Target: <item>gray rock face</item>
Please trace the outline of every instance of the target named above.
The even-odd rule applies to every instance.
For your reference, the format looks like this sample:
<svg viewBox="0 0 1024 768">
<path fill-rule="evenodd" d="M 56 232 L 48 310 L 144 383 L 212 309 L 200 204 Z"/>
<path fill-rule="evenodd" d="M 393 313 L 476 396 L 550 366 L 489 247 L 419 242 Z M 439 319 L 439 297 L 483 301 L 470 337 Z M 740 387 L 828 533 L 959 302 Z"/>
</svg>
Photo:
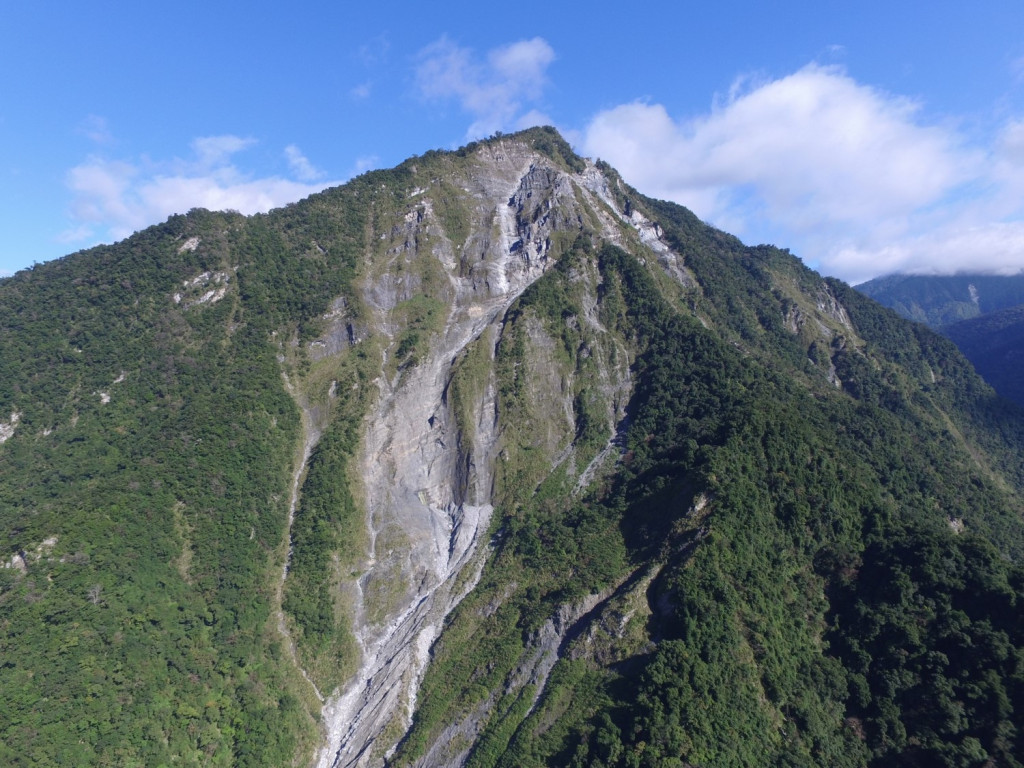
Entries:
<svg viewBox="0 0 1024 768">
<path fill-rule="evenodd" d="M 446 616 L 475 585 L 486 555 L 486 539 L 492 513 L 494 464 L 501 447 L 494 354 L 506 312 L 514 300 L 552 265 L 552 241 L 560 232 L 577 233 L 596 222 L 611 239 L 638 238 L 664 260 L 674 278 L 683 280 L 654 226 L 615 209 L 603 175 L 591 165 L 581 174 L 569 174 L 521 143 L 504 142 L 480 148 L 473 173 L 447 182 L 461 188 L 473 222 L 463 239 L 444 229 L 432 188 L 414 190 L 406 211 L 391 222 L 377 222 L 375 237 L 384 243 L 384 258 L 368 267 L 360 298 L 370 311 L 369 332 L 391 340 L 383 346 L 375 405 L 366 421 L 362 445 L 361 472 L 370 544 L 362 571 L 355 583 L 353 627 L 362 656 L 357 675 L 328 699 L 322 711 L 326 744 L 316 760 L 319 768 L 379 765 L 409 726 L 431 647 Z M 401 328 L 394 315 L 399 304 L 424 293 L 442 301 L 448 312 L 441 330 L 431 335 L 428 350 L 412 365 L 396 367 L 393 361 Z M 483 339 L 492 364 L 480 397 L 457 414 L 448 392 L 456 362 L 469 345 Z M 631 385 L 625 354 L 599 385 L 615 392 L 608 425 L 612 433 Z M 402 267 L 426 259 L 445 279 L 429 284 Z M 342 346 L 341 339 L 328 338 L 319 346 L 318 357 Z"/>
</svg>

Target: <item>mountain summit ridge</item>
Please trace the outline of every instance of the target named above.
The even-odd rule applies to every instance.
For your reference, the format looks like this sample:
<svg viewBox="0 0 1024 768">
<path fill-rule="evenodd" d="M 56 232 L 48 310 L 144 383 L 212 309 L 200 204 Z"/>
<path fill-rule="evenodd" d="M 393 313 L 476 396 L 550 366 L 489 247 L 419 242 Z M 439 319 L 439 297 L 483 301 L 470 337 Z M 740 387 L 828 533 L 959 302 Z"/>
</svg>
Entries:
<svg viewBox="0 0 1024 768">
<path fill-rule="evenodd" d="M 679 206 L 642 197 L 605 164 L 578 157 L 554 129 L 534 129 L 445 152 L 433 151 L 264 215 L 193 211 L 120 242 L 39 266 L 0 283 L 0 414 L 9 414 L 0 451 L 0 518 L 9 543 L 0 574 L 0 619 L 10 631 L 2 641 L 0 759 L 11 764 L 389 765 L 944 764 L 1020 758 L 1014 716 L 1024 710 L 1024 630 L 1016 620 L 1024 593 L 1024 419 L 979 380 L 952 344 L 767 245 L 749 249 Z"/>
</svg>

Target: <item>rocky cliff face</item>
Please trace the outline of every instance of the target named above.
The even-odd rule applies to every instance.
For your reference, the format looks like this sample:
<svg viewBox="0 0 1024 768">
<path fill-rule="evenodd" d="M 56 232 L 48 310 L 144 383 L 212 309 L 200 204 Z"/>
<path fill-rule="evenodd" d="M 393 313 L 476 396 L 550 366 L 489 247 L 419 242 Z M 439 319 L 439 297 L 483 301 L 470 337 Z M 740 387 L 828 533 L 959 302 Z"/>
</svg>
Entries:
<svg viewBox="0 0 1024 768">
<path fill-rule="evenodd" d="M 503 448 L 504 416 L 498 407 L 495 350 L 501 344 L 509 306 L 556 262 L 568 243 L 595 229 L 614 242 L 639 241 L 678 279 L 687 279 L 672 253 L 640 214 L 626 215 L 607 192 L 611 181 L 589 162 L 579 173 L 568 170 L 527 144 L 513 139 L 486 145 L 455 175 L 416 187 L 390 218 L 375 220 L 371 241 L 378 245 L 359 285 L 362 335 L 383 339 L 370 412 L 365 417 L 359 464 L 370 546 L 352 585 L 353 629 L 361 657 L 358 672 L 327 700 L 323 717 L 328 741 L 316 764 L 323 767 L 378 764 L 409 726 L 429 651 L 450 611 L 477 582 L 486 548 L 494 501 L 495 465 Z M 571 458 L 576 427 L 569 377 L 552 352 L 553 342 L 537 324 L 526 333 L 536 405 L 546 407 L 549 421 L 535 437 L 549 469 Z M 603 403 L 606 438 L 613 439 L 630 392 L 629 352 L 606 333 L 595 313 L 598 275 L 592 267 L 575 275 L 589 306 L 578 320 L 602 339 L 594 351 L 596 379 L 587 386 Z M 435 300 L 443 316 L 416 341 L 415 360 L 403 359 L 401 313 L 404 302 Z M 456 233 L 439 214 L 438 195 L 456 195 L 464 216 Z M 581 491 L 613 452 L 612 445 L 575 470 Z M 472 381 L 459 392 L 452 386 L 459 368 L 473 368 Z M 326 349 L 331 333 L 310 348 Z"/>
</svg>

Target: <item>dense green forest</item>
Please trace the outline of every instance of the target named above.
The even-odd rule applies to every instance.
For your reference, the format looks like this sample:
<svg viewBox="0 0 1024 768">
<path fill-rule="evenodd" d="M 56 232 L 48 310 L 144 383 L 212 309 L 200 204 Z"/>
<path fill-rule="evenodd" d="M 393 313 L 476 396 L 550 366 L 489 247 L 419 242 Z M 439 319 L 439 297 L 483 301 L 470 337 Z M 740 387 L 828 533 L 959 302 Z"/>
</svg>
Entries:
<svg viewBox="0 0 1024 768">
<path fill-rule="evenodd" d="M 297 411 L 283 391 L 266 388 L 265 380 L 280 375 L 258 311 L 232 298 L 192 312 L 181 311 L 170 297 L 194 274 L 225 270 L 228 249 L 242 248 L 237 218 L 196 212 L 145 232 L 128 242 L 37 267 L 3 283 L 2 320 L 3 409 L 21 414 L 15 435 L 3 445 L 0 505 L 9 556 L 27 552 L 25 572 L 3 570 L 2 763 L 9 765 L 77 764 L 146 765 L 203 763 L 249 765 L 288 760 L 295 750 L 297 707 L 275 644 L 265 632 L 270 607 L 266 560 L 279 545 L 286 474 L 297 429 Z M 191 236 L 202 236 L 210 250 L 178 250 Z M 240 269 L 227 284 L 245 291 L 248 276 Z"/>
<path fill-rule="evenodd" d="M 321 743 L 321 699 L 350 681 L 361 659 L 345 592 L 369 548 L 359 475 L 367 412 L 386 385 L 398 388 L 439 342 L 455 290 L 441 267 L 471 282 L 502 221 L 471 201 L 471 182 L 517 153 L 566 186 L 530 187 L 514 224 L 527 234 L 549 225 L 548 266 L 503 313 L 494 333 L 473 339 L 451 361 L 442 404 L 454 414 L 458 471 L 465 472 L 475 428 L 468 416 L 493 387 L 496 444 L 490 500 L 494 508 L 480 580 L 447 617 L 433 645 L 408 732 L 394 732 L 387 762 L 484 766 L 1024 766 L 1024 411 L 994 393 L 949 340 L 806 268 L 785 249 L 745 246 L 677 205 L 643 198 L 605 164 L 587 164 L 550 128 L 421 156 L 261 217 L 194 210 L 117 243 L 70 256 L 0 280 L 0 763 L 13 766 L 306 766 Z M 383 287 L 416 286 L 375 326 Z M 648 221 L 667 251 L 644 246 L 635 222 Z M 585 173 L 602 173 L 602 194 L 587 192 Z"/>
</svg>

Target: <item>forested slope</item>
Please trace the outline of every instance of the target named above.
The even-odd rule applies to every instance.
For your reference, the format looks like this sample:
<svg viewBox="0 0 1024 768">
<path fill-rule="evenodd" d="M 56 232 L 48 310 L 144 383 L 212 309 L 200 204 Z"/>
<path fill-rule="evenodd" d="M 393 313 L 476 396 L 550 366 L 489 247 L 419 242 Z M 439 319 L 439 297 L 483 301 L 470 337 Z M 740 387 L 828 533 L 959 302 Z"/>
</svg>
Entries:
<svg viewBox="0 0 1024 768">
<path fill-rule="evenodd" d="M 1024 304 L 1024 275 L 963 274 L 949 275 L 916 275 L 896 274 L 873 279 L 857 286 L 858 290 L 903 316 L 936 328 Z"/>
<path fill-rule="evenodd" d="M 982 376 L 1003 396 L 1024 407 L 1024 304 L 946 326 L 940 330 L 944 335 L 953 340 Z"/>
<path fill-rule="evenodd" d="M 433 152 L 262 217 L 192 211 L 117 244 L 73 255 L 0 282 L 0 641 L 0 762 L 11 765 L 305 765 L 317 754 L 320 765 L 1019 765 L 1024 763 L 1024 415 L 993 393 L 950 341 L 807 269 L 783 249 L 746 246 L 675 205 L 643 198 L 606 166 L 578 159 L 552 129 L 537 129 L 445 153 Z M 345 708 L 391 674 L 396 682 L 360 709 Z M 417 391 L 425 393 L 422 422 L 405 423 Z M 406 648 L 388 654 L 404 623 L 413 622 Z M 487 528 L 466 539 L 474 519 Z"/>
<path fill-rule="evenodd" d="M 859 291 L 892 308 L 904 317 L 926 323 L 952 340 L 975 367 L 979 374 L 1004 397 L 1024 407 L 1024 368 L 1021 364 L 1024 353 L 1024 278 L 1019 275 L 989 275 L 919 276 L 895 275 L 876 279 L 856 287 Z"/>
</svg>

